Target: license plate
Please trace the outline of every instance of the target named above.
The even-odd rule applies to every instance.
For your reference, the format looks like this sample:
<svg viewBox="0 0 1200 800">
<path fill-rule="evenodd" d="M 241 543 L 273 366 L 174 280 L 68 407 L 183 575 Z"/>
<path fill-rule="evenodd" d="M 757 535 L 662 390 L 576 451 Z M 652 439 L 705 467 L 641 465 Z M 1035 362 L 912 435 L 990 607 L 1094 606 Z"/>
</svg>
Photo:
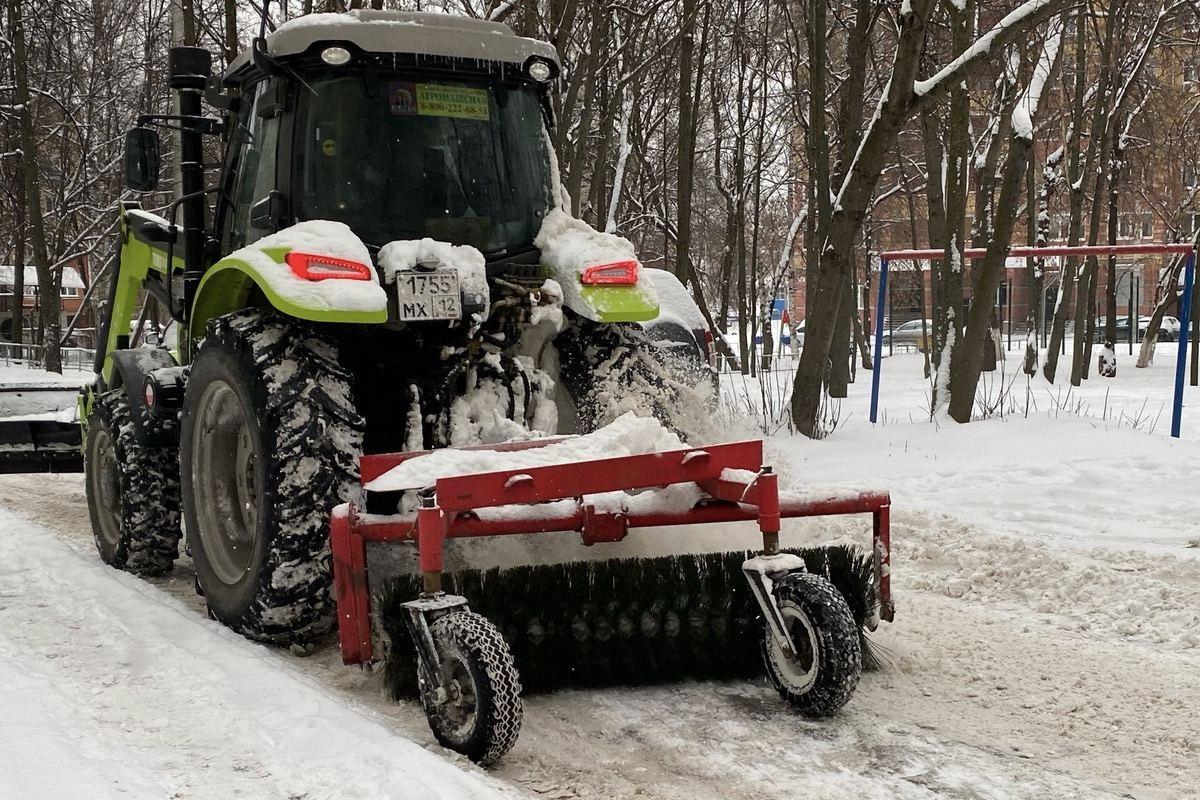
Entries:
<svg viewBox="0 0 1200 800">
<path fill-rule="evenodd" d="M 400 271 L 396 273 L 396 285 L 398 317 L 401 321 L 457 320 L 462 317 L 461 299 L 458 273 L 453 270 L 436 270 L 432 271 Z"/>
</svg>

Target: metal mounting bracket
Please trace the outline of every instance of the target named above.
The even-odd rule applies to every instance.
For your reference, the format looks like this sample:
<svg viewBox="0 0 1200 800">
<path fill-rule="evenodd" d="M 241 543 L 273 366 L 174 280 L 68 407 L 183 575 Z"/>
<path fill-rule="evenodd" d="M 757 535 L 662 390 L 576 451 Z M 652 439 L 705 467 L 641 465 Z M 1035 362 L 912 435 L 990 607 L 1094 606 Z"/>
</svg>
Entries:
<svg viewBox="0 0 1200 800">
<path fill-rule="evenodd" d="M 448 696 L 440 670 L 440 659 L 429 626 L 431 622 L 453 611 L 469 609 L 467 599 L 461 596 L 438 593 L 434 595 L 423 595 L 417 599 L 401 604 L 407 613 L 407 623 L 417 652 L 421 694 L 429 705 L 439 705 L 447 701 Z"/>
<path fill-rule="evenodd" d="M 742 568 L 752 591 L 764 615 L 768 629 L 787 657 L 792 658 L 796 653 L 795 645 L 785 624 L 773 591 L 774 581 L 794 572 L 805 571 L 806 567 L 802 558 L 793 554 L 778 553 L 770 555 L 761 555 L 748 559 L 743 563 Z"/>
</svg>

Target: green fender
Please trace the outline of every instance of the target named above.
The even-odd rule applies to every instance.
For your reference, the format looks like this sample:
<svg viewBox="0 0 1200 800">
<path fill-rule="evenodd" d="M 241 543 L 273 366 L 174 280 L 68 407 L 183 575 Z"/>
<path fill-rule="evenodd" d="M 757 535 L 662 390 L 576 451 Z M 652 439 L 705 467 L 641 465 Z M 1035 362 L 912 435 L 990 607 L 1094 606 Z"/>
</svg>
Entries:
<svg viewBox="0 0 1200 800">
<path fill-rule="evenodd" d="M 106 358 L 101 371 L 102 378 L 107 385 L 112 383 L 114 365 L 111 358 L 112 353 L 120 349 L 122 337 L 128 337 L 130 325 L 133 321 L 141 290 L 148 274 L 152 270 L 163 273 L 168 271 L 166 246 L 150 244 L 137 238 L 130 230 L 129 213 L 135 213 L 147 217 L 157 216 L 138 209 L 121 209 L 120 213 L 120 252 L 113 296 L 113 306 L 109 311 L 110 319 L 107 338 L 104 344 Z M 182 256 L 174 255 L 172 259 L 173 271 L 181 271 L 183 267 Z M 81 414 L 81 421 L 87 417 Z"/>
<path fill-rule="evenodd" d="M 550 275 L 563 285 L 563 303 L 572 311 L 598 323 L 641 323 L 659 316 L 659 304 L 636 284 L 626 288 L 621 285 L 583 285 L 578 275 L 565 276 L 551 269 Z"/>
<path fill-rule="evenodd" d="M 282 247 L 266 247 L 259 251 L 265 258 L 245 256 L 246 250 L 222 259 L 207 270 L 198 287 L 190 317 L 190 335 L 194 338 L 202 337 L 208 320 L 247 306 L 251 291 L 257 288 L 272 306 L 283 314 L 299 319 L 318 322 L 377 324 L 387 322 L 386 294 L 380 294 L 381 301 L 374 307 L 336 308 L 318 298 L 297 296 L 294 281 L 281 271 L 286 269 L 285 258 L 292 248 Z"/>
</svg>

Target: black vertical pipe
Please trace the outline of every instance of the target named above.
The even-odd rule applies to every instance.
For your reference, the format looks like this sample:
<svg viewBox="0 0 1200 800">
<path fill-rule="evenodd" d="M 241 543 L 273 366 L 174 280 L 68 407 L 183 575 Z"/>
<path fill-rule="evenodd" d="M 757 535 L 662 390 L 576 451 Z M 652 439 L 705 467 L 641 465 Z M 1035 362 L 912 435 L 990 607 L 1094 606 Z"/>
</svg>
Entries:
<svg viewBox="0 0 1200 800">
<path fill-rule="evenodd" d="M 1132 356 L 1135 333 L 1138 330 L 1140 322 L 1134 315 L 1135 308 L 1134 303 L 1134 273 L 1131 268 L 1130 275 L 1130 286 L 1128 302 L 1129 310 L 1129 333 L 1128 337 L 1129 345 L 1129 354 Z"/>
<path fill-rule="evenodd" d="M 1013 314 L 1012 310 L 1013 302 L 1012 298 L 1013 290 L 1013 282 L 1011 278 L 1006 283 L 1007 319 L 1007 339 L 1006 352 L 1011 350 L 1012 340 L 1012 318 Z"/>
<path fill-rule="evenodd" d="M 179 96 L 180 130 L 180 172 L 182 196 L 181 202 L 183 237 L 184 283 L 183 314 L 186 321 L 197 288 L 204 271 L 204 251 L 206 231 L 206 204 L 204 194 L 203 142 L 198 119 L 201 115 L 202 94 L 211 73 L 211 54 L 202 48 L 192 47 L 172 47 L 169 53 L 169 83 Z"/>
</svg>

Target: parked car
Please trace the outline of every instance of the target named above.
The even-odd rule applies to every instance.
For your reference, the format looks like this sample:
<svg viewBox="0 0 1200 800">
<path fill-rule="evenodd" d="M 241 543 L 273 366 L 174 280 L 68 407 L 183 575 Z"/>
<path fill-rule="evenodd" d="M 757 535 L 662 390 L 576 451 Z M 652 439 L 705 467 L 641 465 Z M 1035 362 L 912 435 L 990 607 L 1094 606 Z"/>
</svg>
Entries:
<svg viewBox="0 0 1200 800">
<path fill-rule="evenodd" d="M 928 346 L 929 341 L 932 337 L 933 325 L 932 320 L 924 320 L 924 333 L 922 329 L 922 320 L 918 319 L 904 323 L 890 331 L 885 326 L 882 343 L 885 348 L 890 346 L 907 347 L 913 347 L 923 352 Z"/>
<path fill-rule="evenodd" d="M 1164 316 L 1160 324 L 1158 337 L 1160 341 L 1178 341 L 1180 333 L 1180 323 L 1179 319 L 1173 316 Z M 1140 336 L 1144 338 L 1148 330 L 1151 317 L 1144 316 L 1139 319 L 1139 328 Z"/>
<path fill-rule="evenodd" d="M 1128 341 L 1130 330 L 1129 316 L 1116 316 L 1115 342 Z M 1105 340 L 1106 326 L 1106 318 L 1102 317 L 1096 319 L 1093 336 L 1094 343 L 1103 343 Z M 1145 322 L 1140 326 L 1139 339 L 1145 335 L 1146 325 L 1149 318 L 1144 318 Z"/>
<path fill-rule="evenodd" d="M 1166 342 L 1178 341 L 1180 330 L 1180 321 L 1174 316 L 1164 316 L 1159 327 L 1158 340 Z M 1129 340 L 1130 324 L 1128 315 L 1124 315 L 1116 317 L 1115 342 L 1124 342 Z M 1106 322 L 1105 318 L 1100 318 L 1096 321 L 1093 339 L 1095 343 L 1101 343 L 1105 340 Z M 1144 339 L 1148 333 L 1151 317 L 1142 315 L 1139 319 L 1138 340 Z"/>
</svg>

